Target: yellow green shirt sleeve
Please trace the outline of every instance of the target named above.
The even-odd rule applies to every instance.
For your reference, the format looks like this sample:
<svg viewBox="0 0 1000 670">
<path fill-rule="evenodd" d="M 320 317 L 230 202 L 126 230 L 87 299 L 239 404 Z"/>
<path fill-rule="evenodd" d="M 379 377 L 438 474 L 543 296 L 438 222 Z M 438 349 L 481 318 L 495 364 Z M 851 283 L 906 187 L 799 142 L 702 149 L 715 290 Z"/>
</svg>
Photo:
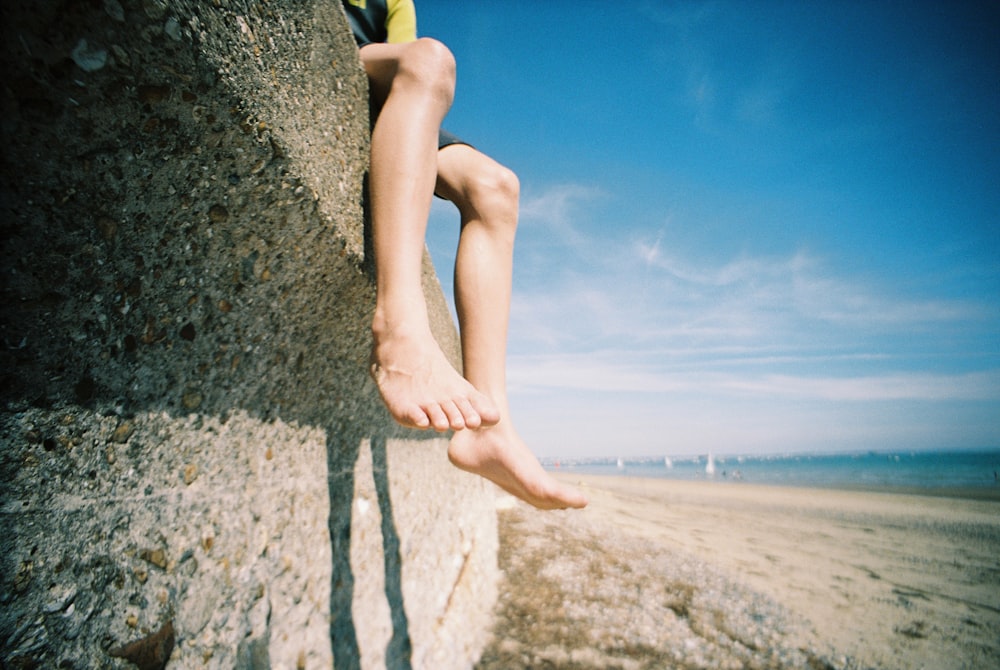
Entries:
<svg viewBox="0 0 1000 670">
<path fill-rule="evenodd" d="M 388 10 L 385 24 L 388 36 L 387 43 L 402 43 L 414 41 L 417 37 L 416 28 L 416 14 L 413 0 L 388 0 Z"/>
</svg>

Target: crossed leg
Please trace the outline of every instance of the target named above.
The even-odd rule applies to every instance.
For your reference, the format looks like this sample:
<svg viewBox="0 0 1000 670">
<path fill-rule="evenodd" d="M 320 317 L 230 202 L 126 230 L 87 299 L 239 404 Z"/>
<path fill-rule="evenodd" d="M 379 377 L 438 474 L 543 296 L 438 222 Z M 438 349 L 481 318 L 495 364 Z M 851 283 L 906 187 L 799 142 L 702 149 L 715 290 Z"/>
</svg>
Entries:
<svg viewBox="0 0 1000 670">
<path fill-rule="evenodd" d="M 461 216 L 461 230 L 455 268 L 455 295 L 460 327 L 464 375 L 475 387 L 489 396 L 499 409 L 501 419 L 498 424 L 454 433 L 449 448 L 449 459 L 459 468 L 483 476 L 517 497 L 539 508 L 548 509 L 585 506 L 588 501 L 579 493 L 561 484 L 545 471 L 516 431 L 511 420 L 506 390 L 506 342 L 512 279 L 514 239 L 517 225 L 519 184 L 514 173 L 468 145 L 452 145 L 439 150 L 436 193 L 456 204 Z"/>
</svg>

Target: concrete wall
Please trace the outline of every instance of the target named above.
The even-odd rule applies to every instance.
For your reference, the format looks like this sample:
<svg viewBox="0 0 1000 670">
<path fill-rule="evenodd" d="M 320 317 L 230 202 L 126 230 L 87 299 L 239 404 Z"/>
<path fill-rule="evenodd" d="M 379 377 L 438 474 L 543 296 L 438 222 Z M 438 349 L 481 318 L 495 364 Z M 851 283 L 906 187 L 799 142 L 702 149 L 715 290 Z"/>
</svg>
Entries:
<svg viewBox="0 0 1000 670">
<path fill-rule="evenodd" d="M 2 320 L 0 446 L 0 654 L 4 667 L 196 667 L 240 668 L 468 667 L 485 641 L 496 593 L 496 524 L 490 487 L 447 464 L 444 438 L 398 429 L 383 410 L 367 374 L 373 292 L 361 204 L 368 138 L 366 83 L 339 4 L 328 0 L 76 1 L 5 0 L 2 10 Z M 453 355 L 458 341 L 429 262 L 424 281 L 438 338 Z"/>
</svg>

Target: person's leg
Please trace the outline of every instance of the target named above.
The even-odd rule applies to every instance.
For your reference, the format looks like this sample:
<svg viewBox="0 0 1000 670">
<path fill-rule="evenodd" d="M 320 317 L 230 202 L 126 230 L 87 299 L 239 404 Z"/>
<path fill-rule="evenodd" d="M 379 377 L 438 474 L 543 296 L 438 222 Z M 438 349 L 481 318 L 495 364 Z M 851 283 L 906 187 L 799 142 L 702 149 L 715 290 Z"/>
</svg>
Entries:
<svg viewBox="0 0 1000 670">
<path fill-rule="evenodd" d="M 460 327 L 465 378 L 495 401 L 502 420 L 496 425 L 456 433 L 451 440 L 449 457 L 455 466 L 487 478 L 514 495 L 537 507 L 548 509 L 585 506 L 588 502 L 581 494 L 560 484 L 547 473 L 517 433 L 511 421 L 505 379 L 507 329 L 511 295 L 514 240 L 518 214 L 518 180 L 512 172 L 468 145 L 452 145 L 439 150 L 437 193 L 455 203 L 460 212 L 462 226 L 455 268 L 455 295 Z"/>
<path fill-rule="evenodd" d="M 371 209 L 376 270 L 376 307 L 372 327 L 373 335 L 372 374 L 389 411 L 402 425 L 439 430 L 473 428 L 494 423 L 500 418 L 494 404 L 452 368 L 431 334 L 420 279 L 425 230 L 437 173 L 437 132 L 452 100 L 454 85 L 454 61 L 449 51 L 436 41 L 424 39 L 404 44 L 371 44 L 360 49 L 361 60 L 369 77 L 376 108 L 381 107 L 372 131 L 370 181 Z"/>
</svg>

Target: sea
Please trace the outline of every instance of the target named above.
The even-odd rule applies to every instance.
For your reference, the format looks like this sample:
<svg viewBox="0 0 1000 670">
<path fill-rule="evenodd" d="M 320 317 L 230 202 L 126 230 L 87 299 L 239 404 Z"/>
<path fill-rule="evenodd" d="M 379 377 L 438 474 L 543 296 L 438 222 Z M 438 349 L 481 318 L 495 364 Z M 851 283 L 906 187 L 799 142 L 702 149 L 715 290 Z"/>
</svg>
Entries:
<svg viewBox="0 0 1000 670">
<path fill-rule="evenodd" d="M 961 491 L 978 492 L 990 497 L 1000 494 L 1000 449 L 961 451 L 865 452 L 861 453 L 724 456 L 705 454 L 694 456 L 592 459 L 584 461 L 546 460 L 542 463 L 550 471 L 600 475 L 647 477 L 693 481 L 743 482 L 767 485 L 880 490 L 926 491 L 930 494 Z"/>
</svg>

